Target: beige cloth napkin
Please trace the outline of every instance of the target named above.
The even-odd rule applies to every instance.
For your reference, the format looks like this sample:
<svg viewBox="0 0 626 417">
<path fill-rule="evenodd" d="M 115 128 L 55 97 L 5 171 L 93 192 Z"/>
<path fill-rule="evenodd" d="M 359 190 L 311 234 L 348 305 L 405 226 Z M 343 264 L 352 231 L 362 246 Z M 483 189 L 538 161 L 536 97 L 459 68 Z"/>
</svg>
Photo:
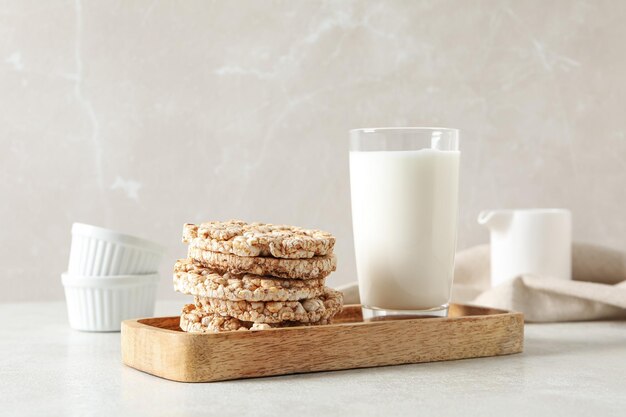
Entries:
<svg viewBox="0 0 626 417">
<path fill-rule="evenodd" d="M 454 302 L 466 303 L 524 312 L 526 321 L 534 322 L 576 321 L 626 318 L 626 253 L 594 245 L 582 243 L 574 243 L 572 250 L 572 263 L 573 280 L 563 280 L 547 277 L 526 275 L 517 277 L 494 288 L 490 288 L 490 245 L 481 245 L 459 252 L 456 257 L 455 276 L 452 298 Z M 344 293 L 346 303 L 358 303 L 358 287 L 354 283 L 341 288 Z"/>
</svg>

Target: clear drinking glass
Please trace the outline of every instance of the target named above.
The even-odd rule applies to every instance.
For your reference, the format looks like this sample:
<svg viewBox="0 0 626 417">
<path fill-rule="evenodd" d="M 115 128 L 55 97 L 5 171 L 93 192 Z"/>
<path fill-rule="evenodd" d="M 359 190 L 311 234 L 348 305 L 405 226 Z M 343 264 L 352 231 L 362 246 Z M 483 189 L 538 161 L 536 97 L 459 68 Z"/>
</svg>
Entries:
<svg viewBox="0 0 626 417">
<path fill-rule="evenodd" d="M 360 296 L 364 319 L 382 318 L 388 316 L 447 316 L 452 284 L 457 234 L 459 165 L 458 130 L 446 128 L 416 128 L 375 128 L 355 129 L 350 131 L 350 176 L 353 228 Z"/>
</svg>

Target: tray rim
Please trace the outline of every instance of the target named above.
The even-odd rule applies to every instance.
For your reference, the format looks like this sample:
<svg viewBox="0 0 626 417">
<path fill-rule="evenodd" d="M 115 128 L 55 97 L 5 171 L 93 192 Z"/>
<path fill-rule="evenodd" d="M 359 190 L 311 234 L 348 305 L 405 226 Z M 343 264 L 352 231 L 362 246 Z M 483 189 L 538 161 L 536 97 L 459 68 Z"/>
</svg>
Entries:
<svg viewBox="0 0 626 417">
<path fill-rule="evenodd" d="M 418 321 L 428 320 L 429 322 L 436 321 L 440 322 L 443 321 L 447 322 L 472 319 L 488 318 L 498 316 L 502 316 L 521 317 L 523 326 L 525 323 L 523 313 L 476 305 L 456 303 L 450 303 L 453 305 L 465 308 L 471 308 L 488 310 L 494 312 L 493 314 L 485 314 L 467 315 L 451 317 L 424 317 L 393 319 L 389 319 L 378 321 L 365 321 L 355 322 L 333 323 L 321 326 L 300 326 L 276 328 L 264 329 L 263 332 L 279 331 L 281 332 L 297 330 L 310 329 L 309 331 L 315 331 L 332 327 L 363 326 L 371 326 L 401 322 L 408 323 L 414 323 Z M 259 331 L 230 331 L 218 332 L 196 333 L 186 332 L 181 329 L 177 330 L 166 329 L 141 322 L 146 320 L 171 319 L 179 318 L 181 316 L 156 316 L 124 320 L 122 323 L 122 329 L 124 326 L 150 329 L 151 331 L 169 333 L 184 337 L 222 337 L 233 334 L 242 335 L 252 335 Z M 361 304 L 349 304 L 343 306 L 344 309 L 349 308 L 360 308 Z"/>
</svg>

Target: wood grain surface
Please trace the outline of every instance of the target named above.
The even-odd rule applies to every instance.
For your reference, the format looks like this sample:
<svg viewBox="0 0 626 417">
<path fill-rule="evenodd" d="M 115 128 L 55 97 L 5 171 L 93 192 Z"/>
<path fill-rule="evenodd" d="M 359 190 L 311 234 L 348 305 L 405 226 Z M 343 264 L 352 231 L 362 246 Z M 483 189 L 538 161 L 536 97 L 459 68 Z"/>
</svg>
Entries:
<svg viewBox="0 0 626 417">
<path fill-rule="evenodd" d="M 405 364 L 513 354 L 523 351 L 523 314 L 493 309 L 452 304 L 448 318 L 408 318 L 363 322 L 359 305 L 347 305 L 331 325 L 272 329 L 260 331 L 241 331 L 207 334 L 183 333 L 178 327 L 179 317 L 165 317 L 123 321 L 122 326 L 122 358 L 124 364 L 153 375 L 180 382 L 205 382 L 298 373 Z"/>
</svg>

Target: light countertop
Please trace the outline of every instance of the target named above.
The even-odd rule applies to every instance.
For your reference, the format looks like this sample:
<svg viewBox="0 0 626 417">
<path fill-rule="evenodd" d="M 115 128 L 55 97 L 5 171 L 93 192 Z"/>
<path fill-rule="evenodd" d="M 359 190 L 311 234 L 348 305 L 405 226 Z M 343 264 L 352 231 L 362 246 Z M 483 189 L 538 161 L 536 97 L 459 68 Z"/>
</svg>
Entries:
<svg viewBox="0 0 626 417">
<path fill-rule="evenodd" d="M 198 384 L 187 384 L 168 381 L 128 368 L 121 363 L 119 333 L 83 333 L 69 329 L 64 304 L 60 303 L 0 304 L 0 314 L 5 318 L 0 333 L 0 415 L 62 415 L 71 416 L 108 415 L 158 415 L 195 416 L 208 413 L 221 416 L 264 415 L 316 416 L 327 415 L 347 416 L 404 415 L 463 416 L 472 415 L 505 417 L 518 416 L 626 416 L 626 321 L 526 325 L 525 353 L 510 356 L 410 365 Z M 157 315 L 177 315 L 181 305 L 177 302 L 164 302 L 157 305 Z"/>
</svg>

